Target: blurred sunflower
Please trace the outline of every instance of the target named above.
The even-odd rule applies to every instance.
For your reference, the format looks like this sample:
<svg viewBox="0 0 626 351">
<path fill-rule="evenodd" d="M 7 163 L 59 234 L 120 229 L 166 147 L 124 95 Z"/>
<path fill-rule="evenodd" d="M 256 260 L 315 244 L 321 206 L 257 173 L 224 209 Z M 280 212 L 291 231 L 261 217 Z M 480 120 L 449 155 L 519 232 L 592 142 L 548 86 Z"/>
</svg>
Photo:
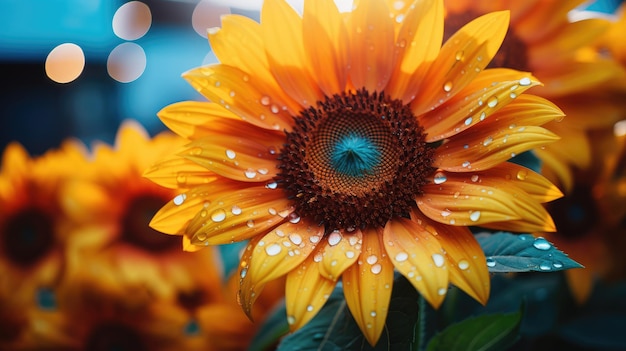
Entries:
<svg viewBox="0 0 626 351">
<path fill-rule="evenodd" d="M 191 70 L 183 76 L 211 102 L 181 102 L 168 106 L 158 114 L 166 125 L 191 142 L 176 155 L 166 158 L 146 171 L 146 176 L 165 187 L 186 189 L 157 213 L 150 225 L 160 231 L 182 235 L 185 250 L 249 239 L 240 262 L 240 302 L 247 314 L 266 283 L 286 275 L 286 316 L 292 331 L 302 326 L 318 312 L 341 276 L 348 307 L 370 344 L 376 344 L 385 324 L 395 268 L 436 308 L 444 300 L 449 282 L 456 285 L 483 304 L 489 296 L 489 277 L 483 252 L 466 226 L 475 225 L 518 231 L 553 231 L 555 225 L 540 203 L 562 196 L 558 189 L 541 176 L 521 166 L 505 162 L 510 156 L 558 139 L 539 125 L 563 116 L 560 110 L 545 99 L 522 93 L 540 83 L 528 73 L 507 69 L 485 69 L 505 36 L 510 16 L 507 11 L 487 14 L 466 24 L 442 46 L 444 10 L 442 1 L 415 1 L 411 2 L 359 1 L 350 13 L 340 13 L 332 0 L 305 1 L 302 17 L 282 0 L 264 1 L 260 24 L 237 14 L 223 17 L 221 29 L 209 29 L 209 41 L 221 63 Z M 183 187 L 176 179 L 185 178 Z"/>
<path fill-rule="evenodd" d="M 591 163 L 590 142 L 586 135 L 585 130 L 612 126 L 620 117 L 620 110 L 616 107 L 620 102 L 620 98 L 608 94 L 613 79 L 620 74 L 621 69 L 615 61 L 587 49 L 609 29 L 611 23 L 605 18 L 589 18 L 573 21 L 569 17 L 584 0 L 534 0 L 521 2 L 498 1 L 446 0 L 446 13 L 445 38 L 449 37 L 469 19 L 482 14 L 505 9 L 511 11 L 511 19 L 508 32 L 499 51 L 488 67 L 505 67 L 532 72 L 544 85 L 533 91 L 538 95 L 549 99 L 563 110 L 567 118 L 546 123 L 544 127 L 561 137 L 558 142 L 533 150 L 545 165 L 543 173 L 553 181 L 558 182 L 569 192 L 573 186 L 572 170 L 577 169 L 587 169 Z"/>
<path fill-rule="evenodd" d="M 67 247 L 67 241 L 74 227 L 73 222 L 62 206 L 61 195 L 64 184 L 70 179 L 80 174 L 85 165 L 86 150 L 82 144 L 73 140 L 65 142 L 59 149 L 51 150 L 40 156 L 31 157 L 21 144 L 15 142 L 8 145 L 3 153 L 0 174 L 0 345 L 18 337 L 27 322 L 27 313 L 29 309 L 48 308 L 52 298 L 49 292 L 57 283 L 63 273 L 64 257 Z"/>
<path fill-rule="evenodd" d="M 81 223 L 80 232 L 68 245 L 68 274 L 93 276 L 93 284 L 99 284 L 102 289 L 139 302 L 154 298 L 179 299 L 181 304 L 196 306 L 213 299 L 214 287 L 220 285 L 221 274 L 219 269 L 204 270 L 199 267 L 220 266 L 219 258 L 212 249 L 197 253 L 182 252 L 179 238 L 155 231 L 147 225 L 159 208 L 176 195 L 175 191 L 161 187 L 142 177 L 142 172 L 150 164 L 182 145 L 182 139 L 171 133 L 162 133 L 151 138 L 139 124 L 127 120 L 120 127 L 113 147 L 103 143 L 94 146 L 92 162 L 83 179 L 70 183 L 64 195 L 64 207 L 76 221 Z"/>
<path fill-rule="evenodd" d="M 593 142 L 593 171 L 577 174 L 577 180 L 571 194 L 549 204 L 548 208 L 556 223 L 559 232 L 553 233 L 545 233 L 546 237 L 575 260 L 583 265 L 586 269 L 569 270 L 565 272 L 572 294 L 579 303 L 585 302 L 591 294 L 594 284 L 597 280 L 610 281 L 626 278 L 626 262 L 623 254 L 626 244 L 626 133 L 616 134 L 612 128 L 590 132 L 590 138 Z"/>
</svg>

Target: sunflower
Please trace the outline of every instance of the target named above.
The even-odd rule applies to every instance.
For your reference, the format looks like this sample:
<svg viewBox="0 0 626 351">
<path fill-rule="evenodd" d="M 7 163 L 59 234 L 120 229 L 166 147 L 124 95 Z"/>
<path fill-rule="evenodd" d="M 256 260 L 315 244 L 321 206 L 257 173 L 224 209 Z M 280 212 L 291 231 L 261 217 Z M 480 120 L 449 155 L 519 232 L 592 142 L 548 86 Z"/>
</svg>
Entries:
<svg viewBox="0 0 626 351">
<path fill-rule="evenodd" d="M 142 177 L 143 170 L 159 158 L 182 145 L 179 137 L 171 133 L 162 133 L 151 138 L 139 124 L 129 120 L 120 125 L 113 147 L 102 142 L 94 146 L 89 169 L 84 172 L 84 177 L 69 184 L 64 194 L 64 207 L 80 225 L 79 232 L 68 245 L 68 274 L 94 275 L 94 284 L 100 284 L 101 288 L 138 301 L 156 298 L 179 299 L 186 303 L 199 304 L 203 301 L 213 299 L 214 286 L 220 284 L 221 274 L 217 269 L 202 271 L 198 267 L 219 265 L 219 256 L 212 249 L 196 253 L 182 252 L 179 238 L 157 232 L 147 225 L 160 207 L 177 194 L 174 190 L 161 187 Z M 116 269 L 107 269 L 112 265 Z"/>
<path fill-rule="evenodd" d="M 510 14 L 506 11 L 487 14 L 468 23 L 443 44 L 444 7 L 442 1 L 414 1 L 404 6 L 398 1 L 359 1 L 350 13 L 340 13 L 332 0 L 305 1 L 302 17 L 283 0 L 268 0 L 262 5 L 260 23 L 238 15 L 223 16 L 221 29 L 209 29 L 209 41 L 220 63 L 191 70 L 182 75 L 211 102 L 184 101 L 165 107 L 158 115 L 169 128 L 190 141 L 185 147 L 146 170 L 145 176 L 166 187 L 179 188 L 176 179 L 186 178 L 184 189 L 156 214 L 150 226 L 163 232 L 182 235 L 185 250 L 249 239 L 241 257 L 239 301 L 247 314 L 266 283 L 285 275 L 287 319 L 292 330 L 300 328 L 318 312 L 341 277 L 348 307 L 369 342 L 375 345 L 385 325 L 395 269 L 405 276 L 434 308 L 443 302 L 450 282 L 483 304 L 488 300 L 490 285 L 484 254 L 468 228 L 472 225 L 519 231 L 554 231 L 554 223 L 541 204 L 561 196 L 560 191 L 545 178 L 523 167 L 506 161 L 513 155 L 558 139 L 539 125 L 563 116 L 561 111 L 547 100 L 523 92 L 540 84 L 530 73 L 506 69 L 485 69 L 505 36 Z"/>
<path fill-rule="evenodd" d="M 584 303 L 592 292 L 594 284 L 597 280 L 614 281 L 626 278 L 625 262 L 623 252 L 626 247 L 625 227 L 626 213 L 626 139 L 623 135 L 616 135 L 611 128 L 591 132 L 593 163 L 592 171 L 577 174 L 577 180 L 571 194 L 551 203 L 548 208 L 557 225 L 558 232 L 544 234 L 548 238 L 575 260 L 585 266 L 586 269 L 569 270 L 565 272 L 572 294 L 578 303 Z"/>
<path fill-rule="evenodd" d="M 446 12 L 445 37 L 451 35 L 468 19 L 484 13 L 507 9 L 512 13 L 508 32 L 499 51 L 488 67 L 506 67 L 531 72 L 544 84 L 532 92 L 549 99 L 563 110 L 568 117 L 562 121 L 557 120 L 546 123 L 545 127 L 559 136 L 561 140 L 534 151 L 544 164 L 544 174 L 567 190 L 571 190 L 574 182 L 572 172 L 576 169 L 587 169 L 590 165 L 590 141 L 585 134 L 586 130 L 612 126 L 619 118 L 620 112 L 618 107 L 622 98 L 611 95 L 612 82 L 622 69 L 615 61 L 588 49 L 610 28 L 610 21 L 605 18 L 588 18 L 572 21 L 571 16 L 584 0 L 537 0 L 521 2 L 503 1 L 489 1 L 449 0 L 445 2 Z"/>
</svg>

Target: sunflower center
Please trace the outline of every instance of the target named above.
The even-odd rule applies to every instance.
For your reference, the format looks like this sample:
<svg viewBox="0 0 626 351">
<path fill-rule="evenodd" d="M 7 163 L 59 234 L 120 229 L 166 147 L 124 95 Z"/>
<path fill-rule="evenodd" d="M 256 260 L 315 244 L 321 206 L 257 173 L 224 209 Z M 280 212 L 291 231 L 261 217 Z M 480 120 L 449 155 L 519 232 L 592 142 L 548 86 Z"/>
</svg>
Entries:
<svg viewBox="0 0 626 351">
<path fill-rule="evenodd" d="M 19 266 L 25 267 L 29 267 L 37 262 L 49 252 L 54 244 L 54 224 L 52 218 L 46 213 L 40 209 L 36 208 L 27 208 L 9 217 L 1 231 L 2 239 L 3 254 L 12 262 Z"/>
<path fill-rule="evenodd" d="M 510 68 L 523 71 L 530 71 L 528 60 L 528 49 L 525 43 L 521 38 L 517 36 L 512 28 L 509 28 L 501 46 L 487 67 L 490 68 Z M 444 28 L 444 42 L 448 40 L 449 38 L 466 24 L 481 15 L 470 10 L 462 13 L 447 13 Z"/>
<path fill-rule="evenodd" d="M 433 149 L 426 145 L 424 132 L 409 107 L 398 100 L 393 100 L 381 93 L 370 93 L 364 89 L 353 93 L 345 93 L 326 98 L 318 103 L 316 108 L 309 108 L 296 117 L 293 130 L 287 133 L 287 141 L 280 154 L 277 180 L 294 204 L 299 216 L 324 224 L 327 230 L 363 228 L 369 226 L 384 226 L 393 216 L 407 216 L 417 197 L 421 194 L 426 177 L 432 170 Z"/>
<path fill-rule="evenodd" d="M 126 325 L 114 322 L 107 322 L 95 327 L 86 341 L 85 350 L 104 351 L 118 351 L 145 350 L 146 348 L 139 335 L 135 330 Z"/>
<path fill-rule="evenodd" d="M 157 231 L 149 227 L 149 223 L 151 219 L 162 206 L 165 201 L 160 197 L 152 195 L 139 196 L 132 200 L 129 205 L 122 220 L 122 239 L 131 244 L 153 252 L 162 252 L 174 248 L 180 248 L 180 239 L 176 236 L 168 235 Z"/>
</svg>

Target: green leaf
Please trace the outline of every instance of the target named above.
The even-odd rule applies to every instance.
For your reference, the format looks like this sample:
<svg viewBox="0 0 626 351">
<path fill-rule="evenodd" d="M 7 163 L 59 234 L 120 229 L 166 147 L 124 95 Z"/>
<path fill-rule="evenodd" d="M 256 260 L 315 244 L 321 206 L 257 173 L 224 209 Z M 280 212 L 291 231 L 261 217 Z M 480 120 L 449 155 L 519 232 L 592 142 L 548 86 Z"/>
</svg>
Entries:
<svg viewBox="0 0 626 351">
<path fill-rule="evenodd" d="M 475 351 L 504 350 L 513 345 L 519 336 L 519 328 L 522 317 L 521 311 L 508 314 L 497 314 L 483 315 L 466 319 L 460 322 L 451 325 L 438 334 L 434 336 L 428 344 L 427 351 Z"/>
<path fill-rule="evenodd" d="M 272 350 L 279 342 L 280 338 L 287 334 L 289 331 L 289 327 L 286 316 L 286 310 L 284 301 L 278 305 L 268 318 L 263 323 L 255 335 L 250 344 L 249 351 L 257 351 Z"/>
<path fill-rule="evenodd" d="M 545 272 L 551 272 L 574 268 L 582 268 L 583 266 L 571 259 L 564 253 L 555 247 L 545 239 L 540 237 L 536 238 L 528 234 L 515 235 L 510 233 L 499 232 L 494 234 L 477 234 L 476 238 L 481 246 L 485 254 L 488 268 L 490 272 L 526 272 L 530 271 Z"/>
</svg>

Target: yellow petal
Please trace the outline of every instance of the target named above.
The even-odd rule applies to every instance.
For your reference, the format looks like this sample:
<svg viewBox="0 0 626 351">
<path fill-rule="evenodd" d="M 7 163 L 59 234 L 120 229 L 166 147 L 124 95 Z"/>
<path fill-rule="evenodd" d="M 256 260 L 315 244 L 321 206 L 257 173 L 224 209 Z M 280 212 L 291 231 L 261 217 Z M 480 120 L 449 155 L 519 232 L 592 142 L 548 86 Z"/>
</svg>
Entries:
<svg viewBox="0 0 626 351">
<path fill-rule="evenodd" d="M 296 268 L 292 270 L 287 274 L 285 295 L 285 300 L 287 315 L 287 319 L 291 331 L 294 331 L 303 326 L 314 317 L 325 304 L 336 285 L 336 281 L 327 279 L 322 276 L 319 271 L 319 265 L 313 260 L 314 252 L 302 263 Z"/>
<path fill-rule="evenodd" d="M 506 69 L 491 69 L 485 71 L 481 74 L 463 90 L 441 107 L 418 117 L 418 120 L 428 134 L 426 140 L 430 142 L 437 141 L 452 136 L 485 120 L 515 99 L 528 89 L 539 84 L 530 74 Z"/>
<path fill-rule="evenodd" d="M 356 88 L 363 87 L 370 91 L 382 91 L 386 86 L 391 76 L 393 66 L 394 40 L 394 27 L 391 19 L 388 15 L 390 10 L 383 1 L 363 1 L 352 11 L 349 23 L 350 47 L 350 67 L 349 72 L 351 81 Z"/>
<path fill-rule="evenodd" d="M 452 173 L 438 170 L 436 177 L 447 179 L 444 183 L 436 184 L 428 184 L 423 187 L 424 195 L 417 198 L 417 204 L 420 210 L 431 219 L 441 223 L 460 226 L 479 225 L 485 225 L 492 222 L 501 222 L 515 220 L 522 220 L 527 226 L 519 224 L 519 228 L 515 231 L 527 231 L 531 228 L 539 227 L 554 230 L 554 223 L 545 209 L 534 199 L 520 189 L 507 182 L 503 182 L 499 179 L 493 179 L 465 173 Z"/>
<path fill-rule="evenodd" d="M 437 239 L 416 223 L 408 219 L 398 218 L 388 222 L 384 229 L 383 238 L 385 249 L 391 261 L 397 270 L 409 280 L 419 292 L 433 307 L 438 308 L 445 298 L 449 281 L 449 272 L 446 266 L 443 249 Z"/>
<path fill-rule="evenodd" d="M 274 142 L 267 143 L 254 137 L 258 135 L 271 135 L 267 133 L 263 133 L 254 126 L 248 125 L 249 128 L 257 129 L 252 131 L 241 128 L 239 132 L 227 130 L 192 142 L 182 151 L 178 155 L 194 162 L 204 167 L 208 170 L 224 177 L 242 182 L 263 182 L 270 181 L 276 176 L 278 162 L 276 154 L 284 142 L 284 136 L 274 135 Z M 228 134 L 232 132 L 237 134 Z"/>
<path fill-rule="evenodd" d="M 569 166 L 568 163 L 563 160 L 556 157 L 553 153 L 540 149 L 536 149 L 532 152 L 542 161 L 542 173 L 551 181 L 559 184 L 567 194 L 572 188 L 574 183 L 572 170 Z"/>
<path fill-rule="evenodd" d="M 456 136 L 436 149 L 433 165 L 445 170 L 457 172 L 468 172 L 486 170 L 530 149 L 545 145 L 551 142 L 557 141 L 559 137 L 545 128 L 534 126 L 516 126 L 510 130 L 509 125 L 500 126 L 491 124 L 484 127 L 476 126 L 477 131 L 471 130 Z M 499 129 L 493 129 L 488 127 L 494 127 Z"/>
<path fill-rule="evenodd" d="M 272 101 L 273 96 L 268 96 L 266 92 L 261 91 L 254 78 L 248 75 L 237 68 L 223 65 L 213 65 L 193 69 L 184 73 L 183 77 L 188 80 L 191 85 L 203 95 L 210 100 L 233 112 L 242 119 L 263 129 L 276 130 L 291 130 L 292 117 L 284 105 L 280 105 L 278 101 Z"/>
<path fill-rule="evenodd" d="M 308 107 L 323 99 L 323 94 L 319 88 L 314 77 L 309 70 L 309 61 L 305 55 L 302 30 L 302 20 L 286 1 L 280 0 L 265 0 L 261 10 L 261 34 L 266 47 L 266 54 L 269 62 L 270 70 L 283 90 L 304 108 Z"/>
<path fill-rule="evenodd" d="M 368 229 L 363 232 L 362 252 L 357 263 L 349 267 L 343 274 L 342 279 L 345 298 L 351 313 L 370 345 L 375 345 L 380 337 L 385 325 L 391 296 L 394 274 L 394 267 L 384 248 L 382 230 Z"/>
<path fill-rule="evenodd" d="M 354 231 L 350 233 L 343 231 L 335 230 L 326 236 L 323 241 L 321 250 L 315 255 L 314 260 L 319 263 L 319 271 L 321 275 L 330 280 L 336 281 L 346 269 L 355 263 L 359 256 L 362 243 L 362 235 L 360 231 Z"/>
<path fill-rule="evenodd" d="M 566 162 L 574 165 L 581 169 L 587 169 L 591 163 L 591 146 L 589 138 L 586 131 L 573 126 L 567 121 L 546 124 L 546 127 L 561 137 L 561 139 L 552 145 L 547 145 L 543 150 L 552 153 L 558 158 Z"/>
<path fill-rule="evenodd" d="M 606 60 L 605 61 L 583 62 L 571 62 L 566 65 L 557 66 L 537 73 L 538 78 L 544 83 L 543 87 L 537 89 L 537 93 L 549 98 L 584 92 L 615 77 L 619 77 L 622 69 L 614 62 Z"/>
<path fill-rule="evenodd" d="M 397 23 L 398 16 L 403 16 L 402 24 L 396 39 L 396 50 L 397 62 L 394 66 L 394 72 L 386 90 L 387 93 L 408 103 L 412 100 L 419 90 L 420 85 L 424 82 L 424 77 L 430 65 L 436 58 L 440 50 L 443 38 L 443 2 L 435 0 L 415 1 L 409 9 L 406 15 L 398 13 L 394 17 Z M 393 12 L 396 1 L 389 5 Z"/>
<path fill-rule="evenodd" d="M 278 278 L 297 268 L 313 251 L 323 236 L 324 227 L 312 226 L 302 221 L 296 224 L 290 223 L 285 223 L 265 235 L 258 235 L 253 239 L 245 250 L 240 263 L 239 274 L 241 278 L 239 297 L 244 310 L 249 314 L 251 307 L 264 285 L 268 282 Z"/>
<path fill-rule="evenodd" d="M 462 227 L 443 225 L 433 221 L 416 210 L 411 213 L 411 218 L 426 230 L 435 235 L 441 244 L 445 252 L 450 276 L 450 282 L 455 285 L 482 304 L 485 305 L 489 297 L 490 287 L 490 278 L 484 253 L 471 232 L 467 227 Z"/>
<path fill-rule="evenodd" d="M 207 135 L 206 127 L 217 121 L 224 119 L 238 119 L 240 118 L 216 103 L 209 102 L 185 101 L 169 105 L 158 112 L 158 116 L 161 120 L 168 128 L 184 138 L 191 139 L 197 139 Z"/>
<path fill-rule="evenodd" d="M 172 189 L 188 189 L 215 181 L 217 177 L 216 175 L 197 163 L 177 155 L 169 155 L 160 160 L 155 164 L 145 170 L 143 176 L 161 186 Z"/>
<path fill-rule="evenodd" d="M 247 239 L 265 231 L 285 221 L 296 221 L 300 219 L 292 215 L 293 209 L 290 201 L 285 198 L 284 194 L 281 190 L 264 188 L 266 187 L 256 185 L 243 189 L 240 182 L 238 187 L 221 188 L 214 192 L 208 192 L 202 193 L 203 197 L 208 199 L 192 219 L 186 229 L 187 233 L 192 234 L 192 243 L 203 245 L 225 244 Z"/>
<path fill-rule="evenodd" d="M 305 1 L 302 21 L 303 27 L 304 48 L 313 74 L 317 78 L 320 89 L 328 96 L 342 92 L 346 86 L 349 55 L 348 46 L 348 34 L 336 5 L 332 0 Z"/>
<path fill-rule="evenodd" d="M 508 28 L 509 20 L 509 11 L 502 11 L 489 13 L 478 18 L 467 24 L 451 37 L 442 47 L 437 58 L 429 69 L 422 86 L 412 105 L 414 113 L 418 115 L 437 107 L 455 95 L 475 78 L 478 73 L 484 69 L 495 54 L 500 46 Z"/>
<path fill-rule="evenodd" d="M 221 63 L 229 66 L 238 68 L 254 80 L 259 91 L 264 92 L 268 98 L 272 99 L 271 103 L 279 106 L 284 105 L 291 114 L 295 115 L 301 110 L 301 106 L 284 92 L 272 74 L 266 54 L 266 48 L 262 38 L 260 24 L 247 17 L 239 15 L 226 15 L 221 18 L 222 28 L 213 28 L 208 31 L 208 37 L 213 51 Z"/>
</svg>

